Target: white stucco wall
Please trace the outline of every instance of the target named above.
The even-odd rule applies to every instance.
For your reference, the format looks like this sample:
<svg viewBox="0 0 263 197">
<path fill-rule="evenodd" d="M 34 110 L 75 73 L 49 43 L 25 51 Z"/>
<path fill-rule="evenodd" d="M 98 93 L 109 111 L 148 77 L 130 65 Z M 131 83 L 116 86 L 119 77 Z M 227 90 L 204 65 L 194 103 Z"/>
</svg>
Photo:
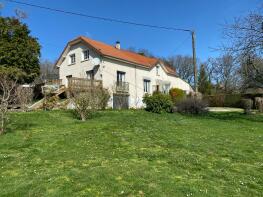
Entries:
<svg viewBox="0 0 263 197">
<path fill-rule="evenodd" d="M 153 91 L 153 86 L 157 85 L 160 81 L 165 83 L 170 84 L 170 88 L 175 87 L 185 90 L 187 93 L 191 91 L 191 88 L 188 83 L 177 77 L 167 74 L 164 70 L 160 64 L 159 67 L 159 75 L 156 74 L 156 66 L 150 70 L 142 67 L 104 57 L 104 58 L 98 57 L 102 60 L 98 71 L 95 75 L 95 79 L 103 81 L 103 87 L 107 88 L 113 94 L 116 80 L 117 82 L 117 71 L 125 72 L 125 82 L 129 82 L 129 106 L 135 108 L 139 108 L 144 106 L 142 101 L 144 93 L 143 86 L 143 80 L 146 79 L 150 80 L 150 93 L 154 92 Z M 70 47 L 68 54 L 64 54 L 66 58 L 65 59 L 60 66 L 59 71 L 59 75 L 62 80 L 63 84 L 67 85 L 67 81 L 66 76 L 71 75 L 74 77 L 87 78 L 86 71 L 92 70 L 93 66 L 91 63 L 92 59 L 99 56 L 95 52 L 89 49 L 90 53 L 90 58 L 86 61 L 82 61 L 82 51 L 88 49 L 85 44 L 80 43 Z M 75 53 L 76 57 L 76 63 L 70 66 L 70 55 Z M 112 107 L 113 106 L 112 97 L 109 102 L 109 106 Z"/>
<path fill-rule="evenodd" d="M 159 76 L 156 75 L 156 67 L 152 68 L 151 70 L 142 68 L 142 67 L 129 64 L 125 63 L 115 60 L 104 58 L 102 65 L 102 72 L 103 86 L 111 90 L 112 90 L 117 79 L 117 71 L 121 71 L 126 73 L 125 76 L 125 81 L 129 83 L 129 92 L 130 96 L 129 101 L 130 101 L 129 105 L 130 107 L 139 108 L 143 106 L 142 100 L 145 93 L 143 87 L 143 80 L 146 79 L 150 80 L 150 93 L 154 92 L 153 91 L 153 86 L 158 85 L 158 82 L 161 81 L 165 83 L 170 84 L 170 88 L 175 87 L 185 90 L 188 94 L 191 90 L 189 84 L 177 77 L 169 75 L 168 76 L 160 64 L 159 67 Z"/>
<path fill-rule="evenodd" d="M 83 78 L 87 78 L 86 70 L 87 71 L 92 70 L 93 66 L 91 62 L 93 58 L 98 57 L 98 55 L 92 50 L 88 48 L 85 44 L 81 43 L 79 43 L 69 48 L 69 53 L 65 54 L 65 58 L 59 68 L 59 78 L 62 79 L 62 83 L 67 86 L 67 80 L 66 76 L 71 75 L 74 77 Z M 89 50 L 89 59 L 84 61 L 83 60 L 83 51 L 85 50 Z M 70 55 L 75 53 L 76 59 L 76 63 L 74 64 L 70 64 Z M 95 74 L 94 78 L 98 80 L 101 80 L 100 70 Z"/>
</svg>

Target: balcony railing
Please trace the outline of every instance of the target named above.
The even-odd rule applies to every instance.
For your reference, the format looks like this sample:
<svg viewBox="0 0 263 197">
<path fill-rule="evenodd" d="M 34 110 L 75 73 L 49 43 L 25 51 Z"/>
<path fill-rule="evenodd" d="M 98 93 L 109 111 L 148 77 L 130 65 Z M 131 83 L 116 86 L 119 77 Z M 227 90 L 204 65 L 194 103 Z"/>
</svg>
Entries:
<svg viewBox="0 0 263 197">
<path fill-rule="evenodd" d="M 127 82 L 117 81 L 116 84 L 116 93 L 128 93 L 129 91 L 129 83 Z"/>
<path fill-rule="evenodd" d="M 78 78 L 73 77 L 68 79 L 68 88 L 71 89 L 76 89 L 83 90 L 88 89 L 94 87 L 100 87 L 98 86 L 102 87 L 102 81 L 100 80 L 94 80 L 79 78 Z"/>
</svg>

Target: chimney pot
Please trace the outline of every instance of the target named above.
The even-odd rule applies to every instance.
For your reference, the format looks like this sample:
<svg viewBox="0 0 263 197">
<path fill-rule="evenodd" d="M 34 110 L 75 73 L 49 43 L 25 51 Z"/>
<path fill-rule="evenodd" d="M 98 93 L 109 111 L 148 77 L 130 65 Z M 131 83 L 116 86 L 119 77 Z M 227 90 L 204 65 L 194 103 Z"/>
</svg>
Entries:
<svg viewBox="0 0 263 197">
<path fill-rule="evenodd" d="M 116 41 L 115 47 L 116 49 L 120 49 L 121 48 L 120 43 L 119 41 Z"/>
</svg>

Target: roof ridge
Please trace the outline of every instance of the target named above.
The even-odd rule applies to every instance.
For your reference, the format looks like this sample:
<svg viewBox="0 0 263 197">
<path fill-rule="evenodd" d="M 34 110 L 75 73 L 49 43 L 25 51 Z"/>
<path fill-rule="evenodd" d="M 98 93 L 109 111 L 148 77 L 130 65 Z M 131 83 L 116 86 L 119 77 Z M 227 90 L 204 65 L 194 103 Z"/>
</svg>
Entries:
<svg viewBox="0 0 263 197">
<path fill-rule="evenodd" d="M 88 44 L 96 50 L 101 54 L 108 57 L 112 57 L 115 58 L 129 62 L 140 65 L 144 67 L 153 68 L 158 62 L 162 62 L 162 60 L 158 58 L 154 57 L 148 57 L 126 49 L 118 49 L 113 46 L 103 42 L 92 39 L 88 37 L 82 35 L 70 41 L 71 43 L 80 39 Z M 169 66 L 169 68 L 167 69 L 167 73 L 172 74 L 174 75 L 176 71 L 173 67 Z M 165 67 L 168 67 L 168 66 L 164 64 Z"/>
</svg>

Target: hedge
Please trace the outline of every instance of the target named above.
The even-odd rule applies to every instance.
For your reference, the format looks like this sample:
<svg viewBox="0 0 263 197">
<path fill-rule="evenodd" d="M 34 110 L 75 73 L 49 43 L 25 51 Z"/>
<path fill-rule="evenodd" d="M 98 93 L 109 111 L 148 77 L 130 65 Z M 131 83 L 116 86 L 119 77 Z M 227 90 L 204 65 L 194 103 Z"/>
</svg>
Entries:
<svg viewBox="0 0 263 197">
<path fill-rule="evenodd" d="M 242 95 L 240 94 L 217 94 L 219 95 L 214 95 L 204 96 L 203 99 L 207 101 L 210 107 L 242 107 L 241 101 L 242 97 Z"/>
</svg>

